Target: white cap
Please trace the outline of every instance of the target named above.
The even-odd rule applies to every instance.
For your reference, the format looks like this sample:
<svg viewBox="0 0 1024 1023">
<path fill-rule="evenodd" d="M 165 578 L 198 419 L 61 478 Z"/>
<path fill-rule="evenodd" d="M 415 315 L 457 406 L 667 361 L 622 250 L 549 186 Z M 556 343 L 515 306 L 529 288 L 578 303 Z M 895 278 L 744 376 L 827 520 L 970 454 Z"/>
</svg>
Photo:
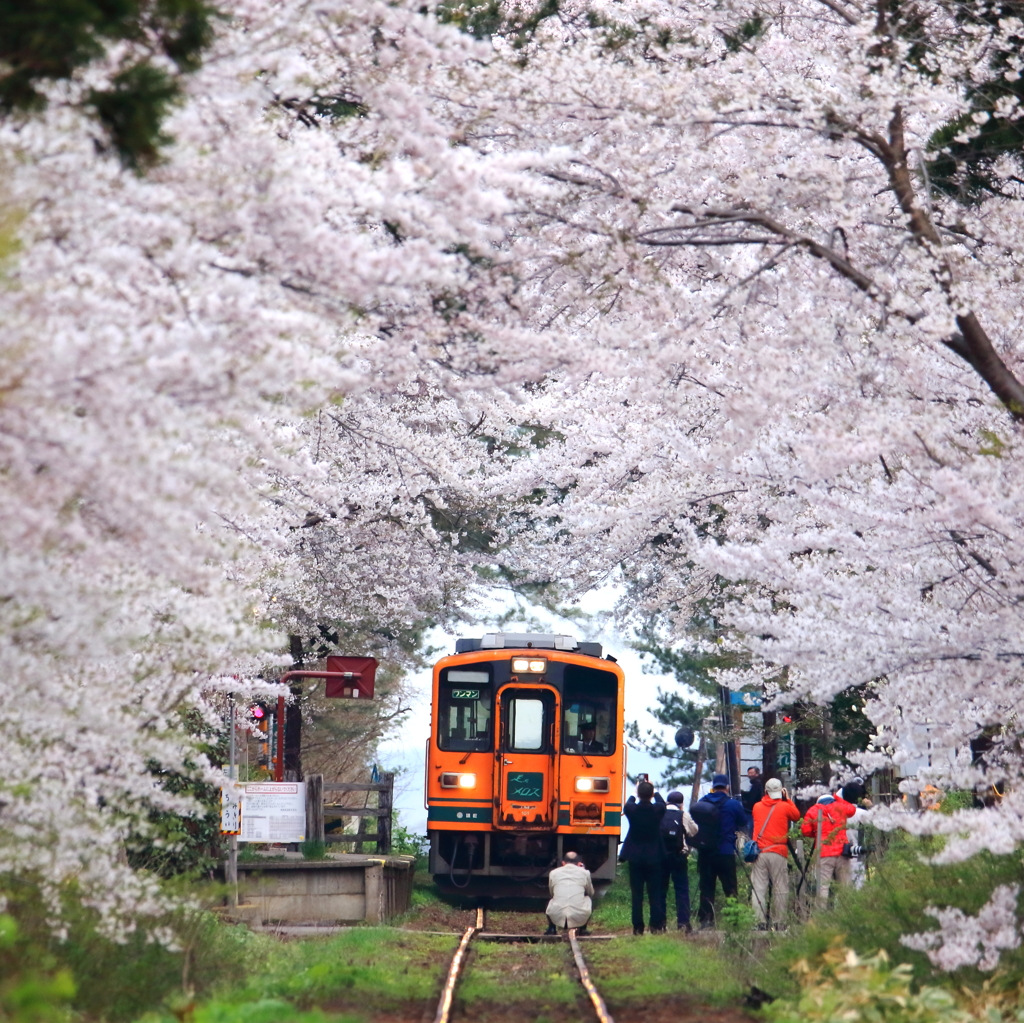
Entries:
<svg viewBox="0 0 1024 1023">
<path fill-rule="evenodd" d="M 765 784 L 765 793 L 772 799 L 778 799 L 782 798 L 783 788 L 782 781 L 776 778 L 772 778 Z"/>
</svg>

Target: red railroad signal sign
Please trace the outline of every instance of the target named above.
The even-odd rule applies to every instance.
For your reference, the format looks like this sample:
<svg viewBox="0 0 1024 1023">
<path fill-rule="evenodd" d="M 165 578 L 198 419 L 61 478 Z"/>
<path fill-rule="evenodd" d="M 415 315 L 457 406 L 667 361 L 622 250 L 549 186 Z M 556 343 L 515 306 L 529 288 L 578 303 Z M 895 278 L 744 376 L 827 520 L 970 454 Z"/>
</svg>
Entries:
<svg viewBox="0 0 1024 1023">
<path fill-rule="evenodd" d="M 379 661 L 371 657 L 327 656 L 327 671 L 298 669 L 287 672 L 277 680 L 280 684 L 287 684 L 296 678 L 321 678 L 326 680 L 326 697 L 373 699 L 375 672 Z M 275 760 L 275 779 L 281 782 L 284 778 L 285 697 L 280 696 L 277 705 L 277 756 Z"/>
<path fill-rule="evenodd" d="M 327 656 L 327 672 L 334 676 L 326 680 L 325 696 L 329 698 L 351 698 L 374 699 L 375 672 L 379 662 L 374 657 Z"/>
</svg>

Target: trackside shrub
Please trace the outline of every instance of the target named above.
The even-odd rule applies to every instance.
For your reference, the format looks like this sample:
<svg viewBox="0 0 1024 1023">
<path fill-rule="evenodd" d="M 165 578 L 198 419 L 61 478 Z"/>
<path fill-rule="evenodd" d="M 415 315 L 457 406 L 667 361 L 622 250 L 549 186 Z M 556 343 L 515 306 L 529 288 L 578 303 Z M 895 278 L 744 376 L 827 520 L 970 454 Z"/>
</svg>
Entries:
<svg viewBox="0 0 1024 1023">
<path fill-rule="evenodd" d="M 70 1019 L 70 1004 L 76 990 L 70 970 L 62 968 L 47 970 L 26 964 L 18 954 L 19 932 L 16 920 L 8 914 L 0 914 L 0 1019 L 8 1023 L 63 1023 Z"/>
<path fill-rule="evenodd" d="M 913 971 L 907 963 L 893 966 L 884 950 L 864 958 L 844 945 L 835 944 L 815 961 L 801 960 L 791 968 L 801 988 L 798 998 L 777 1000 L 766 1007 L 763 1014 L 770 1023 L 970 1023 L 972 1015 L 959 1006 L 949 990 L 931 986 L 913 987 Z"/>
<path fill-rule="evenodd" d="M 64 929 L 59 935 L 53 932 L 39 887 L 27 879 L 0 875 L 0 899 L 6 900 L 6 912 L 0 915 L 0 1023 L 61 1023 L 66 1019 L 127 1023 L 176 999 L 207 999 L 216 995 L 225 982 L 263 969 L 280 947 L 273 938 L 222 922 L 215 913 L 183 904 L 177 911 L 144 923 L 160 928 L 169 945 L 159 941 L 143 926 L 115 941 L 100 931 L 98 913 L 82 904 L 77 892 L 69 886 L 62 894 L 61 917 Z M 195 899 L 218 900 L 221 890 L 214 886 L 207 893 L 194 884 L 170 891 Z"/>
<path fill-rule="evenodd" d="M 770 945 L 757 969 L 756 984 L 779 998 L 797 995 L 791 967 L 802 959 L 813 963 L 836 943 L 851 948 L 863 957 L 884 949 L 893 962 L 906 963 L 913 972 L 915 983 L 980 990 L 987 981 L 999 989 L 1014 990 L 1024 986 L 1024 946 L 1003 952 L 995 975 L 965 965 L 950 975 L 932 964 L 925 953 L 903 946 L 901 936 L 936 931 L 936 920 L 925 912 L 929 906 L 954 907 L 974 917 L 991 897 L 996 885 L 1024 885 L 1024 861 L 1019 850 L 1003 856 L 982 852 L 963 862 L 941 864 L 930 861 L 943 847 L 941 837 L 922 838 L 892 832 L 884 855 L 869 857 L 867 878 L 862 888 L 837 887 L 834 906 L 826 912 L 816 908 L 810 920 Z"/>
</svg>

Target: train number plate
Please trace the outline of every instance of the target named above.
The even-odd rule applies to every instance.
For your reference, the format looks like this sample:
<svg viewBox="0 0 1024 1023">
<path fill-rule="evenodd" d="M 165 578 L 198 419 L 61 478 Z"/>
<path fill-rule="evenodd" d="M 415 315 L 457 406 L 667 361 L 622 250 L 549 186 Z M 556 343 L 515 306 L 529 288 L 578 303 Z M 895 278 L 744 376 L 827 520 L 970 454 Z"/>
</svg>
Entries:
<svg viewBox="0 0 1024 1023">
<path fill-rule="evenodd" d="M 506 782 L 506 800 L 540 801 L 543 797 L 544 776 L 543 772 L 512 772 L 507 775 Z"/>
</svg>

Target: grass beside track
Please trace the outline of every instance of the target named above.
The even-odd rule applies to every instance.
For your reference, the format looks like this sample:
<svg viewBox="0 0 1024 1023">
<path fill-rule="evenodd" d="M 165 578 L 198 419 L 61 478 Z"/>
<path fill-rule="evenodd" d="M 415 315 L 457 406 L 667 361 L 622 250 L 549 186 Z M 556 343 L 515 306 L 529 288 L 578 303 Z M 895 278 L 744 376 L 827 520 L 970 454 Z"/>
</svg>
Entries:
<svg viewBox="0 0 1024 1023">
<path fill-rule="evenodd" d="M 560 1019 L 565 1017 L 565 1005 L 575 1005 L 581 989 L 578 982 L 570 975 L 566 947 L 562 944 L 516 945 L 478 942 L 474 947 L 462 981 L 457 990 L 457 1002 L 473 1008 L 472 1016 L 477 1017 L 481 1006 L 490 1005 L 505 1006 L 527 1001 L 538 1013 Z"/>
<path fill-rule="evenodd" d="M 583 950 L 592 976 L 602 995 L 610 1004 L 639 1003 L 653 997 L 679 997 L 693 1003 L 718 1006 L 737 1005 L 745 993 L 745 986 L 717 947 L 683 938 L 673 934 L 624 939 L 613 942 L 589 942 Z"/>
<path fill-rule="evenodd" d="M 472 913 L 467 905 L 440 897 L 429 883 L 418 883 L 413 910 L 394 926 L 354 928 L 331 937 L 286 941 L 259 936 L 275 946 L 250 976 L 226 982 L 216 997 L 196 1007 L 177 1002 L 145 1018 L 145 1023 L 355 1023 L 419 1023 L 432 1012 L 448 962 Z M 596 934 L 617 934 L 614 942 L 584 942 L 584 951 L 595 982 L 608 1003 L 622 1010 L 620 1023 L 645 1018 L 644 1009 L 658 1006 L 649 1023 L 672 1017 L 676 1009 L 737 1004 L 743 990 L 734 969 L 716 947 L 673 933 L 662 936 L 631 936 L 629 884 L 622 878 L 597 903 L 591 929 Z M 454 1020 L 470 1023 L 515 1023 L 590 1018 L 583 991 L 575 975 L 568 946 L 563 943 L 515 944 L 475 942 L 456 993 Z M 546 926 L 542 903 L 525 903 L 488 914 L 488 929 L 537 934 Z"/>
<path fill-rule="evenodd" d="M 178 1023 L 185 1018 L 190 1023 L 321 1023 L 365 1023 L 383 1020 L 419 1020 L 423 1008 L 436 998 L 444 968 L 458 942 L 458 936 L 447 937 L 383 927 L 359 927 L 331 937 L 279 943 L 263 969 L 233 985 L 227 985 L 218 997 L 198 1007 L 170 1004 L 165 1012 L 146 1016 L 143 1023 Z"/>
</svg>

